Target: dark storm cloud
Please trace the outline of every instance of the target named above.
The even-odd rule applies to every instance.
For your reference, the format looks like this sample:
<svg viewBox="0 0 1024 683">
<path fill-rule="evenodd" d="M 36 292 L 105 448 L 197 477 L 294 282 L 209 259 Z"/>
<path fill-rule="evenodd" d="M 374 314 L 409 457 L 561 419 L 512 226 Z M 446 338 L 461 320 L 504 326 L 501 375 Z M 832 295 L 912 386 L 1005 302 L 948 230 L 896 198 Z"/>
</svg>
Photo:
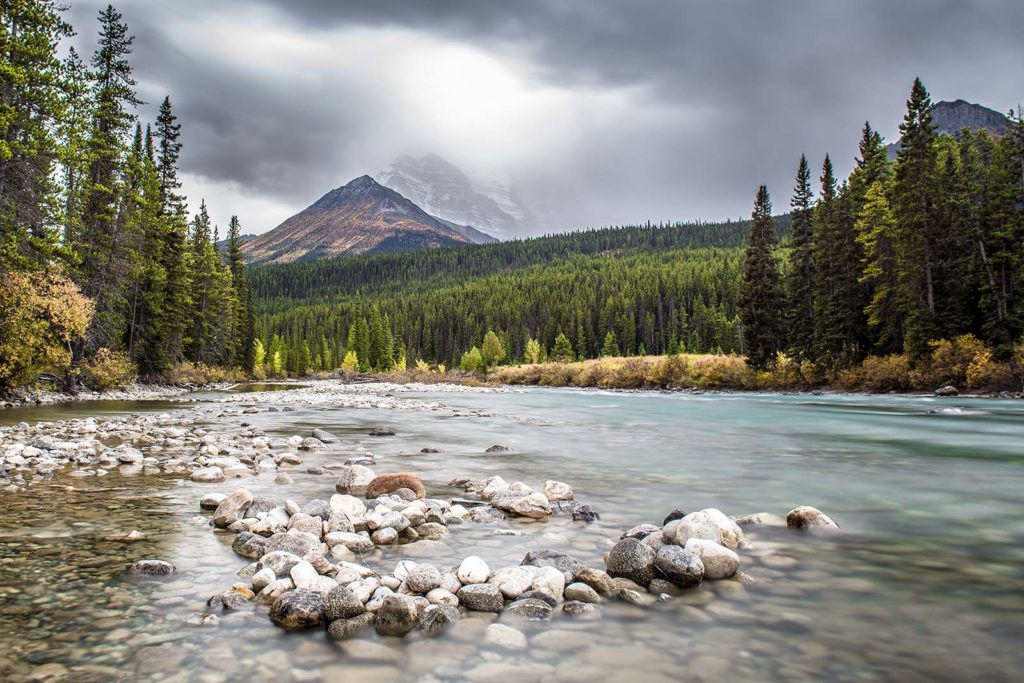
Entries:
<svg viewBox="0 0 1024 683">
<path fill-rule="evenodd" d="M 1004 110 L 1024 99 L 1024 49 L 1020 38 L 1024 6 L 1019 0 L 859 0 L 697 1 L 647 0 L 517 0 L 509 2 L 470 0 L 398 0 L 390 2 L 315 0 L 226 0 L 213 4 L 227 32 L 231 13 L 289 29 L 299 40 L 322 41 L 338 30 L 399 29 L 485 50 L 522 65 L 533 80 L 573 91 L 635 89 L 636 109 L 659 109 L 659 122 L 638 130 L 626 117 L 619 126 L 597 128 L 568 158 L 537 158 L 535 169 L 520 161 L 516 169 L 528 187 L 532 175 L 548 193 L 537 201 L 559 202 L 566 224 L 595 224 L 632 220 L 735 216 L 746 212 L 757 183 L 768 182 L 778 210 L 786 206 L 796 159 L 803 150 L 817 163 L 829 151 L 845 172 L 852 161 L 859 129 L 866 118 L 892 138 L 912 79 L 920 74 L 937 99 L 964 98 Z M 200 26 L 212 4 L 195 1 L 129 0 L 122 9 L 139 41 L 135 60 L 145 96 L 153 100 L 170 91 L 188 132 L 187 171 L 217 182 L 232 181 L 255 193 L 298 208 L 366 161 L 366 149 L 356 149 L 368 126 L 393 108 L 387 93 L 353 83 L 305 81 L 298 66 L 294 78 L 247 68 L 236 61 L 210 62 L 206 52 L 169 28 L 189 16 Z M 458 149 L 437 149 L 457 158 Z"/>
</svg>

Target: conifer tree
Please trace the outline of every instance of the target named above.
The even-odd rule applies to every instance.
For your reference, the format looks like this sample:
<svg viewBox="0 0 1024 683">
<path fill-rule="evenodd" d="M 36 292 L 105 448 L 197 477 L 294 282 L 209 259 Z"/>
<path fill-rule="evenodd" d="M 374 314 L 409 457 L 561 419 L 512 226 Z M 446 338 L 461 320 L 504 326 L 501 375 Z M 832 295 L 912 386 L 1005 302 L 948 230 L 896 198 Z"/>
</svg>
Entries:
<svg viewBox="0 0 1024 683">
<path fill-rule="evenodd" d="M 560 331 L 555 340 L 551 355 L 552 360 L 559 362 L 569 362 L 575 359 L 572 346 L 567 336 Z"/>
<path fill-rule="evenodd" d="M 813 358 L 815 350 L 814 329 L 814 299 L 816 272 L 814 261 L 814 213 L 812 205 L 813 196 L 810 184 L 810 171 L 806 156 L 801 155 L 796 178 L 796 183 L 791 201 L 791 220 L 789 233 L 790 253 L 790 267 L 787 274 L 785 291 L 787 302 L 786 321 L 788 329 L 788 345 L 796 357 L 803 359 Z"/>
<path fill-rule="evenodd" d="M 240 366 L 247 372 L 252 372 L 255 362 L 252 354 L 254 331 L 252 310 L 251 291 L 243 255 L 241 250 L 240 225 L 237 215 L 230 218 L 227 240 L 227 257 L 231 278 L 235 308 L 233 315 L 235 323 L 235 333 L 232 345 L 232 363 Z M 320 351 L 322 359 L 327 359 L 327 348 L 326 339 L 321 335 Z"/>
<path fill-rule="evenodd" d="M 600 354 L 603 357 L 616 357 L 620 355 L 618 346 L 615 334 L 613 330 L 609 330 L 605 336 L 601 349 Z"/>
<path fill-rule="evenodd" d="M 861 280 L 868 285 L 871 297 L 866 310 L 869 325 L 873 328 L 876 348 L 885 353 L 897 353 L 902 346 L 903 339 L 902 314 L 897 297 L 897 267 L 894 246 L 895 220 L 892 214 L 885 186 L 882 181 L 876 181 L 867 191 L 866 202 L 862 208 L 856 225 L 859 241 L 865 253 L 863 274 Z"/>
<path fill-rule="evenodd" d="M 739 287 L 737 309 L 743 325 L 744 348 L 747 356 L 753 366 L 760 368 L 769 367 L 782 347 L 780 321 L 784 311 L 784 304 L 778 267 L 773 254 L 777 241 L 771 210 L 771 202 L 766 186 L 761 185 L 757 193 L 751 220 L 750 235 L 744 258 L 744 266 Z"/>
<path fill-rule="evenodd" d="M 504 359 L 506 354 L 504 346 L 498 337 L 492 330 L 488 330 L 484 338 L 481 350 L 483 360 L 486 370 L 501 363 Z"/>
</svg>

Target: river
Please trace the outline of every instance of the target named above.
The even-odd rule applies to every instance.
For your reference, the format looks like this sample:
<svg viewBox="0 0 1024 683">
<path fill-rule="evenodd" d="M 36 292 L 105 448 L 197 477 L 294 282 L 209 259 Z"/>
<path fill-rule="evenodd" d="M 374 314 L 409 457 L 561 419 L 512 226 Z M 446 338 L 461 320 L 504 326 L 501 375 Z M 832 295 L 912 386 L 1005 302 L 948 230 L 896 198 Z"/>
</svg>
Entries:
<svg viewBox="0 0 1024 683">
<path fill-rule="evenodd" d="M 0 678 L 22 679 L 211 681 L 248 680 L 341 681 L 439 680 L 572 681 L 963 680 L 1018 681 L 1024 669 L 1024 401 L 888 396 L 621 393 L 532 388 L 515 392 L 421 392 L 400 395 L 446 405 L 444 410 L 339 409 L 323 403 L 243 416 L 275 437 L 307 436 L 315 426 L 335 433 L 342 441 L 290 471 L 295 484 L 281 486 L 271 473 L 220 484 L 194 483 L 178 474 L 70 478 L 64 475 L 3 497 L 0 538 Z M 550 624 L 525 628 L 531 644 L 523 651 L 500 650 L 482 643 L 489 616 L 473 614 L 439 639 L 380 639 L 372 633 L 337 646 L 321 630 L 287 634 L 272 625 L 263 610 L 224 613 L 217 628 L 190 627 L 186 620 L 232 584 L 247 561 L 231 552 L 232 534 L 213 531 L 197 505 L 202 494 L 243 486 L 274 499 L 330 498 L 335 480 L 306 472 L 307 467 L 349 456 L 360 444 L 377 456 L 376 470 L 419 472 L 433 497 L 461 495 L 446 483 L 459 475 L 479 479 L 496 474 L 538 486 L 548 478 L 568 482 L 602 517 L 590 525 L 557 516 L 545 522 L 509 520 L 497 525 L 525 532 L 518 536 L 493 535 L 494 525 L 461 524 L 440 542 L 379 548 L 366 564 L 389 572 L 400 559 L 428 560 L 444 568 L 473 553 L 495 568 L 518 563 L 529 549 L 563 549 L 594 567 L 621 532 L 641 522 L 659 523 L 671 511 L 716 507 L 733 516 L 765 511 L 781 515 L 800 504 L 819 507 L 840 523 L 841 532 L 820 536 L 771 527 L 746 527 L 751 548 L 740 551 L 742 566 L 753 582 L 708 582 L 655 609 L 608 601 L 596 622 L 556 618 Z M 191 407 L 189 402 L 95 403 L 2 411 L 0 424 Z M 170 560 L 178 571 L 165 581 L 125 574 L 126 565 L 140 557 Z M 146 533 L 147 540 L 126 545 L 105 540 L 109 534 L 133 529 Z M 370 437 L 367 432 L 381 424 L 394 428 L 396 437 Z M 451 409 L 486 412 L 489 416 L 455 417 Z M 213 393 L 183 398 L 214 402 L 227 396 Z M 510 447 L 507 453 L 484 453 L 494 443 Z"/>
</svg>

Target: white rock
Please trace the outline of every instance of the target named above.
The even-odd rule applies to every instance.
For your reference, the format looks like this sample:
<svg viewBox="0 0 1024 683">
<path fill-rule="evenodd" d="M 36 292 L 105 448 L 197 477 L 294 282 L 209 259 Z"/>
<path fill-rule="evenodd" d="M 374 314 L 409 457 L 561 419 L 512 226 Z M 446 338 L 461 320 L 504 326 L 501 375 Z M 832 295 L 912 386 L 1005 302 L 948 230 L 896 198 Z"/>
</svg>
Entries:
<svg viewBox="0 0 1024 683">
<path fill-rule="evenodd" d="M 692 538 L 686 541 L 684 549 L 692 552 L 700 557 L 704 565 L 704 578 L 710 580 L 730 578 L 735 575 L 739 567 L 739 557 L 735 552 L 711 540 Z"/>
<path fill-rule="evenodd" d="M 513 600 L 531 588 L 535 574 L 535 568 L 523 566 L 513 566 L 499 569 L 493 573 L 490 582 L 497 586 L 506 599 Z"/>
<path fill-rule="evenodd" d="M 315 568 L 308 561 L 302 561 L 292 567 L 289 573 L 290 577 L 297 587 L 303 587 L 303 585 L 316 579 L 319 575 Z"/>
<path fill-rule="evenodd" d="M 743 543 L 744 539 L 743 531 L 733 520 L 717 509 L 711 508 L 691 513 L 679 520 L 674 521 L 666 526 L 663 536 L 665 541 L 677 545 L 684 546 L 689 539 L 696 539 L 709 540 L 729 548 L 737 548 Z"/>
<path fill-rule="evenodd" d="M 524 517 L 538 519 L 545 518 L 551 515 L 550 505 L 548 499 L 541 493 L 534 492 L 526 496 L 513 500 L 509 506 L 509 511 L 516 515 Z"/>
<path fill-rule="evenodd" d="M 463 560 L 458 569 L 457 575 L 461 583 L 466 584 L 477 584 L 486 582 L 490 574 L 490 570 L 487 564 L 480 557 L 474 556 L 469 556 Z"/>
<path fill-rule="evenodd" d="M 361 500 L 352 495 L 340 494 L 335 494 L 330 498 L 329 505 L 329 509 L 331 513 L 343 513 L 352 517 L 362 517 L 366 512 L 366 506 Z"/>
<path fill-rule="evenodd" d="M 495 476 L 487 480 L 486 484 L 480 493 L 480 497 L 485 501 L 489 501 L 497 494 L 507 490 L 511 487 L 501 476 Z"/>
<path fill-rule="evenodd" d="M 533 589 L 541 591 L 557 600 L 561 598 L 563 594 L 565 586 L 565 576 L 560 569 L 550 566 L 545 566 L 537 569 L 531 585 Z"/>
<path fill-rule="evenodd" d="M 544 483 L 543 492 L 544 496 L 550 501 L 555 501 L 572 500 L 574 497 L 574 493 L 571 487 L 567 483 L 551 480 L 549 480 Z"/>
<path fill-rule="evenodd" d="M 445 605 L 454 607 L 458 607 L 459 601 L 456 595 L 443 588 L 435 588 L 427 593 L 425 597 L 432 604 Z"/>
<path fill-rule="evenodd" d="M 273 569 L 268 566 L 255 573 L 252 577 L 252 587 L 254 592 L 258 593 L 261 591 L 268 585 L 277 579 L 276 575 Z"/>
<path fill-rule="evenodd" d="M 513 650 L 525 650 L 528 644 L 526 636 L 521 631 L 503 624 L 493 623 L 486 628 L 484 640 L 487 644 L 504 649 Z"/>
</svg>

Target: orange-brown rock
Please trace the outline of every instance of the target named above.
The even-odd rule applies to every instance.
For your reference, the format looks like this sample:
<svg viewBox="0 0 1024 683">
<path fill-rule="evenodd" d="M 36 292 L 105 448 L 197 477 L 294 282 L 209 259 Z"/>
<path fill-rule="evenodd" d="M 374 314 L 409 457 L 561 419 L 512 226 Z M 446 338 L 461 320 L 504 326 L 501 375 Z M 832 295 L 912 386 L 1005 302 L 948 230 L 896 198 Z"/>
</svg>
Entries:
<svg viewBox="0 0 1024 683">
<path fill-rule="evenodd" d="M 378 474 L 369 484 L 366 491 L 366 498 L 375 498 L 381 495 L 386 495 L 403 488 L 411 490 L 418 499 L 426 496 L 425 488 L 421 479 L 418 475 L 411 473 Z"/>
</svg>

